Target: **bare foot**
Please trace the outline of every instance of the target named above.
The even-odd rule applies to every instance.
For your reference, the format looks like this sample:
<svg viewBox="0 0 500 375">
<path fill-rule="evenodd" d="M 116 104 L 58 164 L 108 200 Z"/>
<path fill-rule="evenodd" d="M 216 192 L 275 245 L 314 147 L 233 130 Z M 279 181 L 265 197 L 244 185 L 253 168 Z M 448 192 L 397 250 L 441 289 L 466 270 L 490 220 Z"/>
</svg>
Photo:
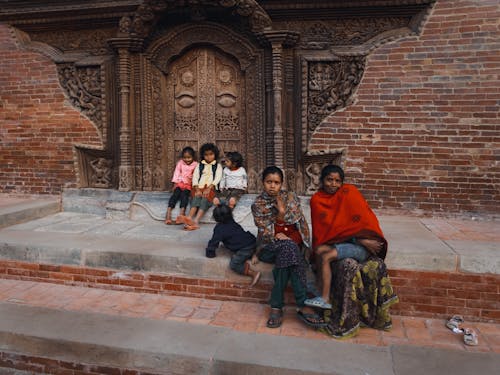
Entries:
<svg viewBox="0 0 500 375">
<path fill-rule="evenodd" d="M 261 276 L 261 272 L 257 271 L 253 271 L 255 272 L 253 276 L 252 280 L 249 286 L 249 288 L 253 288 L 258 282 L 259 281 Z"/>
</svg>

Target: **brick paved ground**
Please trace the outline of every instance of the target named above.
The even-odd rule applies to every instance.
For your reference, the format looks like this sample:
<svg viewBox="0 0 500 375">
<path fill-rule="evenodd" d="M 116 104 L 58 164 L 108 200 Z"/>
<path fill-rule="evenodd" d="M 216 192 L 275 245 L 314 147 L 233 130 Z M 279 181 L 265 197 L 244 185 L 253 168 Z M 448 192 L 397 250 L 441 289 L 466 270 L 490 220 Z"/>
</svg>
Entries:
<svg viewBox="0 0 500 375">
<path fill-rule="evenodd" d="M 308 328 L 295 318 L 293 307 L 288 307 L 282 327 L 278 329 L 270 329 L 265 326 L 268 310 L 267 305 L 259 304 L 148 294 L 116 291 L 5 279 L 0 279 L 0 301 L 5 302 L 72 311 L 85 311 L 97 313 L 164 320 L 175 320 L 189 323 L 228 327 L 239 331 L 287 336 L 296 336 L 322 340 L 332 340 L 325 335 Z M 466 323 L 465 326 L 476 330 L 479 337 L 479 346 L 473 347 L 464 345 L 461 335 L 455 334 L 445 327 L 445 320 L 394 316 L 392 331 L 384 332 L 371 329 L 362 329 L 357 337 L 343 341 L 347 342 L 383 346 L 394 344 L 402 344 L 452 349 L 462 351 L 475 351 L 500 353 L 500 325 L 483 323 Z"/>
</svg>

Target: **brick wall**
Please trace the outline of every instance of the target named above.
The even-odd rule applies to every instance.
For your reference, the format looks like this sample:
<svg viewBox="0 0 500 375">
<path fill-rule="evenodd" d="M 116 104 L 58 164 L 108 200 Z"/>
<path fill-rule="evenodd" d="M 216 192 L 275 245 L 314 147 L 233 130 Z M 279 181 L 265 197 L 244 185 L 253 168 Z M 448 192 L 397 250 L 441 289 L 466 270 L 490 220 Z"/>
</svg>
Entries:
<svg viewBox="0 0 500 375">
<path fill-rule="evenodd" d="M 40 54 L 23 50 L 16 41 L 7 25 L 0 24 L 0 192 L 36 194 L 52 194 L 60 192 L 63 186 L 75 186 L 76 180 L 73 145 L 78 144 L 101 146 L 101 141 L 93 124 L 72 107 L 60 86 L 55 65 L 50 59 Z"/>
<path fill-rule="evenodd" d="M 500 5 L 495 0 L 438 0 L 419 36 L 408 37 L 381 46 L 369 55 L 365 74 L 357 92 L 357 102 L 343 111 L 333 114 L 315 132 L 309 146 L 313 149 L 346 147 L 345 166 L 348 172 L 348 181 L 358 184 L 374 208 L 402 209 L 418 212 L 450 213 L 455 212 L 498 213 L 500 197 L 499 175 L 500 135 L 499 107 L 500 93 Z M 23 50 L 18 46 L 5 25 L 0 26 L 0 192 L 41 193 L 58 193 L 62 186 L 74 186 L 76 182 L 72 146 L 77 143 L 100 147 L 99 137 L 93 125 L 68 103 L 59 84 L 54 64 L 45 56 Z"/>
<path fill-rule="evenodd" d="M 346 147 L 345 161 L 349 181 L 357 183 L 374 207 L 396 208 L 414 211 L 499 213 L 500 195 L 500 117 L 499 113 L 500 93 L 500 4 L 496 1 L 438 0 L 426 22 L 421 35 L 408 37 L 387 44 L 377 49 L 369 55 L 365 73 L 357 92 L 357 102 L 343 111 L 332 115 L 316 131 L 311 141 L 312 149 Z"/>
<path fill-rule="evenodd" d="M 116 278 L 117 270 L 50 264 L 42 264 L 0 259 L 0 278 L 16 279 L 100 288 L 134 292 L 176 295 L 212 299 L 267 303 L 272 286 L 271 282 L 261 282 L 250 290 L 243 284 L 229 280 L 195 278 L 184 276 L 129 271 Z M 458 314 L 471 321 L 500 322 L 500 275 L 413 271 L 407 270 L 390 270 L 389 274 L 395 291 L 401 301 L 390 309 L 396 314 L 402 315 L 443 318 Z M 286 296 L 286 303 L 293 304 L 294 299 L 290 289 Z"/>
</svg>

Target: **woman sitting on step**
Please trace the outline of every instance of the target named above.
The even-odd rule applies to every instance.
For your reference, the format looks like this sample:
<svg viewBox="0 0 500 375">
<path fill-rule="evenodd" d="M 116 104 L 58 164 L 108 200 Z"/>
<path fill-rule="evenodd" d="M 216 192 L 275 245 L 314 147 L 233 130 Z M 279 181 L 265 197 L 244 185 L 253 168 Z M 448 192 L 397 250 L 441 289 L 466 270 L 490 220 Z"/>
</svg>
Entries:
<svg viewBox="0 0 500 375">
<path fill-rule="evenodd" d="M 306 298 L 306 271 L 307 265 L 305 257 L 308 253 L 310 237 L 308 226 L 300 206 L 300 202 L 295 193 L 281 190 L 283 183 L 283 172 L 276 166 L 266 167 L 263 172 L 262 179 L 264 190 L 256 199 L 252 206 L 252 212 L 255 223 L 258 229 L 256 253 L 252 256 L 252 265 L 261 260 L 267 263 L 274 263 L 273 273 L 274 281 L 270 300 L 271 312 L 266 327 L 273 328 L 280 327 L 282 323 L 285 288 L 290 280 L 298 308 L 297 313 L 299 318 L 307 325 L 318 328 L 326 326 L 324 320 L 311 308 L 304 305 Z"/>
<path fill-rule="evenodd" d="M 344 171 L 336 165 L 327 165 L 321 170 L 320 189 L 310 200 L 313 235 L 313 243 L 314 255 L 320 276 L 322 295 L 305 301 L 306 305 L 329 310 L 324 314 L 328 324 L 326 331 L 335 338 L 342 338 L 354 336 L 361 325 L 372 327 L 378 329 L 388 329 L 392 326 L 388 307 L 398 302 L 398 298 L 393 291 L 384 261 L 387 251 L 387 243 L 375 215 L 362 195 L 354 185 L 344 184 Z"/>
</svg>

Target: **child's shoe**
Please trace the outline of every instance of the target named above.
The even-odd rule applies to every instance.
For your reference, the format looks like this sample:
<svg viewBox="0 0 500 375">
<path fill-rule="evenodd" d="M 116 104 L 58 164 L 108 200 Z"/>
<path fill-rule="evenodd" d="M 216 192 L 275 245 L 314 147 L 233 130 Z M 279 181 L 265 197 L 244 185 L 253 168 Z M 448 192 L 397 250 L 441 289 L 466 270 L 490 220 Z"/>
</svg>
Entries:
<svg viewBox="0 0 500 375">
<path fill-rule="evenodd" d="M 320 308 L 325 309 L 331 309 L 332 307 L 332 305 L 325 301 L 321 296 L 317 296 L 317 297 L 310 299 L 306 299 L 303 303 L 307 306 Z"/>
</svg>

